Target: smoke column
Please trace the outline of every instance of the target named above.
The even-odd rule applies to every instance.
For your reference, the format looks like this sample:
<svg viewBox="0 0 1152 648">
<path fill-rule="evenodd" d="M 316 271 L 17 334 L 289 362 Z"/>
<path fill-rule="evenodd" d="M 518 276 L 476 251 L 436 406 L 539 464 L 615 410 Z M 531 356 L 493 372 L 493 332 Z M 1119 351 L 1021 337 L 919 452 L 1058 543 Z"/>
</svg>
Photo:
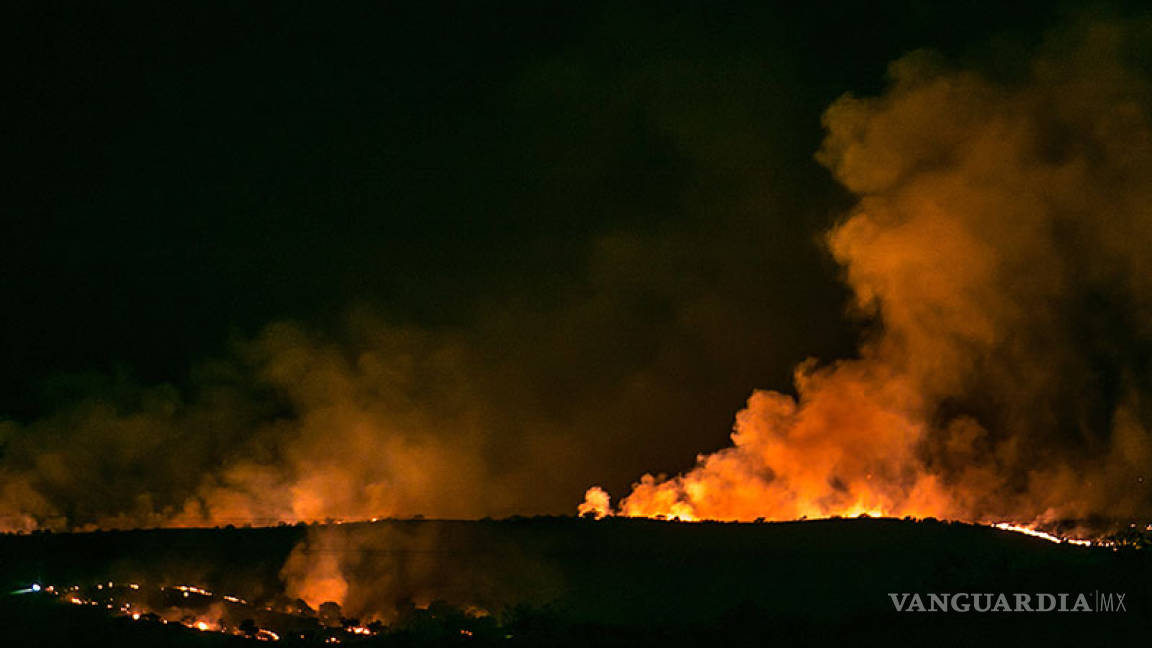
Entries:
<svg viewBox="0 0 1152 648">
<path fill-rule="evenodd" d="M 1140 44 L 1148 42 L 1147 24 L 1086 23 L 1050 37 L 1025 68 L 989 75 L 951 67 L 920 51 L 892 63 L 888 90 L 874 99 L 844 95 L 823 114 L 827 136 L 816 158 L 859 200 L 825 240 L 854 296 L 853 310 L 870 323 L 857 357 L 824 364 L 811 359 L 795 370 L 795 395 L 756 390 L 736 417 L 731 447 L 698 457 L 696 468 L 670 479 L 646 474 L 619 504 L 620 515 L 725 520 L 866 514 L 936 516 L 981 521 L 1006 519 L 1037 523 L 1090 516 L 1122 518 L 1152 513 L 1148 484 L 1152 462 L 1152 255 L 1152 106 Z M 593 487 L 579 510 L 600 515 L 609 512 L 605 491 Z"/>
</svg>

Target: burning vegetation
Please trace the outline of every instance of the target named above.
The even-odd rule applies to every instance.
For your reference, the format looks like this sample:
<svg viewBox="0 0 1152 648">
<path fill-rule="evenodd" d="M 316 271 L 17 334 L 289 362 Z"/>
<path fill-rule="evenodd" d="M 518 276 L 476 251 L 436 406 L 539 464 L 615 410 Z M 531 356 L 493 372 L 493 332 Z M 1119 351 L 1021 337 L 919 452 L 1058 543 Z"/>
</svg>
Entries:
<svg viewBox="0 0 1152 648">
<path fill-rule="evenodd" d="M 106 610 L 108 614 L 144 624 L 179 625 L 192 630 L 225 634 L 266 642 L 278 642 L 283 639 L 304 644 L 364 643 L 368 638 L 404 631 L 416 626 L 437 625 L 443 634 L 452 630 L 461 637 L 485 636 L 495 631 L 495 625 L 483 611 L 472 609 L 462 610 L 439 601 L 422 608 L 401 605 L 391 627 L 379 621 L 362 624 L 358 619 L 345 617 L 337 603 L 328 601 L 314 609 L 301 599 L 290 600 L 281 596 L 257 605 L 236 596 L 214 593 L 202 587 L 179 585 L 151 587 L 135 583 L 120 584 L 109 581 L 88 586 L 62 586 L 36 584 L 21 593 L 54 598 L 63 603 Z"/>
<path fill-rule="evenodd" d="M 859 201 L 825 239 L 854 295 L 854 310 L 871 323 L 855 357 L 826 364 L 808 360 L 795 371 L 795 395 L 756 390 L 736 418 L 731 447 L 698 456 L 695 468 L 677 476 L 644 475 L 613 510 L 604 489 L 589 489 L 580 512 L 688 520 L 778 520 L 860 515 L 939 517 L 1034 529 L 1095 517 L 1120 527 L 1152 515 L 1152 426 L 1150 354 L 1152 345 L 1152 184 L 1152 86 L 1132 62 L 1147 27 L 1097 22 L 1054 35 L 1026 68 L 997 79 L 951 66 L 922 51 L 891 64 L 891 87 L 878 98 L 841 97 L 823 115 L 828 134 L 817 157 Z"/>
<path fill-rule="evenodd" d="M 1065 520 L 1143 521 L 1151 515 L 1152 265 L 1152 188 L 1152 92 L 1139 64 L 1147 23 L 1086 22 L 1053 35 L 1026 66 L 993 75 L 955 67 L 921 51 L 892 63 L 890 88 L 878 97 L 842 96 L 823 115 L 827 135 L 816 157 L 859 200 L 825 238 L 867 329 L 856 356 L 824 364 L 813 359 L 795 368 L 795 394 L 757 390 L 736 417 L 730 447 L 699 455 L 695 467 L 675 476 L 644 474 L 614 509 L 604 488 L 589 489 L 580 513 L 690 520 L 782 520 L 857 515 L 943 518 L 1044 529 Z M 210 365 L 202 397 L 187 402 L 167 388 L 141 391 L 126 408 L 95 400 L 30 424 L 0 421 L 0 530 L 15 531 L 247 524 L 429 515 L 455 519 L 514 513 L 519 498 L 537 494 L 538 472 L 573 455 L 570 443 L 532 434 L 496 448 L 490 430 L 514 419 L 546 430 L 549 417 L 489 416 L 508 397 L 471 399 L 476 386 L 490 384 L 461 340 L 446 343 L 419 332 L 385 327 L 367 317 L 357 324 L 365 342 L 351 351 L 289 325 L 274 325 L 238 351 L 238 365 Z"/>
<path fill-rule="evenodd" d="M 920 51 L 892 64 L 890 88 L 878 97 L 843 96 L 823 115 L 827 135 L 817 157 L 858 200 L 825 239 L 867 328 L 856 355 L 826 364 L 811 359 L 794 370 L 794 394 L 757 390 L 736 417 L 729 447 L 697 456 L 695 467 L 675 476 L 644 474 L 614 508 L 605 488 L 590 488 L 578 510 L 583 517 L 742 522 L 865 517 L 955 520 L 989 525 L 1066 545 L 1144 548 L 1152 514 L 1152 211 L 1152 87 L 1130 59 L 1149 33 L 1146 25 L 1094 22 L 1055 35 L 1026 68 L 998 78 L 956 68 Z M 150 392 L 131 413 L 93 404 L 26 427 L 0 421 L 0 529 L 8 531 L 294 523 L 324 519 L 338 524 L 304 529 L 276 567 L 283 593 L 256 599 L 189 585 L 150 586 L 106 581 L 90 586 L 47 584 L 32 593 L 148 624 L 174 625 L 260 640 L 356 643 L 433 622 L 455 640 L 502 635 L 503 627 L 483 610 L 516 597 L 558 598 L 579 574 L 558 578 L 552 537 L 533 550 L 481 533 L 489 553 L 467 562 L 446 557 L 465 552 L 444 526 L 356 526 L 337 522 L 429 512 L 441 517 L 473 517 L 510 508 L 533 483 L 529 474 L 506 475 L 476 423 L 487 407 L 459 401 L 479 380 L 456 374 L 459 349 L 406 330 L 374 336 L 371 350 L 353 354 L 280 325 L 243 350 L 254 385 L 211 391 L 201 405 Z M 262 411 L 243 397 L 275 390 L 294 418 Z M 422 407 L 427 385 L 435 385 L 442 408 Z M 484 562 L 502 566 L 500 579 L 488 579 Z M 424 431 L 450 428 L 432 440 Z"/>
</svg>

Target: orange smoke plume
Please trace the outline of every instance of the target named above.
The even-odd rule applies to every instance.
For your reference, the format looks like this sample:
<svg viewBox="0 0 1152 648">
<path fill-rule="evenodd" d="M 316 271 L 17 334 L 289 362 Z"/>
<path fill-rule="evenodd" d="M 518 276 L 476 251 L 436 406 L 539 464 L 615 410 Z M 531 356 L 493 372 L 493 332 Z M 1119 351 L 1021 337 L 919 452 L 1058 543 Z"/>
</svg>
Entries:
<svg viewBox="0 0 1152 648">
<path fill-rule="evenodd" d="M 618 506 L 619 515 L 722 520 L 780 519 L 860 514 L 1038 522 L 1096 515 L 1122 517 L 1152 513 L 1146 479 L 1152 466 L 1149 353 L 1152 327 L 1152 158 L 1151 89 L 1125 62 L 1144 27 L 1096 23 L 1057 35 L 1037 54 L 1026 76 L 994 80 L 972 72 L 951 70 L 918 52 L 891 65 L 891 87 L 879 98 L 840 97 L 823 115 L 827 136 L 817 157 L 859 201 L 825 239 L 854 294 L 854 306 L 871 324 L 857 357 L 822 366 L 810 359 L 795 371 L 796 396 L 757 390 L 736 418 L 731 447 L 698 457 L 695 468 L 669 479 L 645 474 Z M 601 513 L 608 509 L 606 493 L 594 487 L 579 510 Z"/>
</svg>

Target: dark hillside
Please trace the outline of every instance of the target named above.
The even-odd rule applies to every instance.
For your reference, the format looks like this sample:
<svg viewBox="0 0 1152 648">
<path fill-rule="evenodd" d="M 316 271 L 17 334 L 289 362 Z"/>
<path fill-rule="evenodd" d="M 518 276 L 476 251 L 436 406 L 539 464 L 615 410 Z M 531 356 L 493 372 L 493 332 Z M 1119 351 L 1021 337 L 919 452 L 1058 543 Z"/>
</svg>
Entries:
<svg viewBox="0 0 1152 648">
<path fill-rule="evenodd" d="M 313 527 L 201 530 L 155 530 L 0 537 L 3 585 L 10 591 L 34 582 L 61 586 L 109 581 L 164 585 L 191 584 L 257 601 L 274 601 L 283 591 L 281 571 L 295 549 L 300 566 L 331 557 L 349 586 L 345 612 L 386 619 L 397 632 L 405 627 L 396 611 L 438 600 L 442 610 L 475 605 L 493 612 L 493 641 L 579 645 L 708 644 L 715 640 L 763 645 L 773 641 L 835 643 L 849 638 L 899 640 L 924 633 L 946 643 L 992 633 L 1060 643 L 1103 637 L 1138 636 L 1152 628 L 1152 560 L 1146 550 L 1076 547 L 974 525 L 880 519 L 830 520 L 764 524 L 676 523 L 631 519 L 532 518 L 497 521 L 393 521 Z M 1070 593 L 1125 593 L 1124 612 L 896 612 L 888 593 L 1007 593 Z M 78 626 L 148 642 L 132 624 L 68 606 L 40 604 L 34 596 L 6 596 L 4 632 L 42 634 L 29 619 L 47 614 L 56 633 Z M 171 629 L 186 641 L 226 641 L 224 636 Z M 423 641 L 405 629 L 404 641 Z M 380 635 L 370 641 L 400 641 Z M 426 641 L 442 643 L 435 632 Z"/>
</svg>

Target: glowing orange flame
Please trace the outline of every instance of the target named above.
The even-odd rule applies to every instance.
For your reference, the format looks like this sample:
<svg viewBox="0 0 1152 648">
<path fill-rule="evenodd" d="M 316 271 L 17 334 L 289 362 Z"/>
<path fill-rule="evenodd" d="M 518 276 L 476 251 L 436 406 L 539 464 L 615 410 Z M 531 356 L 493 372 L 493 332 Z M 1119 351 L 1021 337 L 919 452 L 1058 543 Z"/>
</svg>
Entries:
<svg viewBox="0 0 1152 648">
<path fill-rule="evenodd" d="M 1041 54 L 1030 76 L 1008 83 L 938 66 L 922 56 L 910 56 L 891 65 L 892 86 L 878 98 L 842 96 L 822 116 L 828 134 L 816 157 L 859 201 L 825 237 L 828 249 L 843 271 L 855 307 L 871 324 L 854 357 L 824 366 L 805 361 L 795 372 L 795 394 L 757 390 L 736 418 L 731 447 L 698 457 L 694 468 L 670 478 L 645 474 L 619 504 L 618 514 L 684 520 L 782 520 L 859 514 L 945 518 L 987 523 L 1008 519 L 1032 530 L 1050 521 L 1101 516 L 1123 519 L 1152 512 L 1152 497 L 1142 484 L 1152 458 L 1143 382 L 1128 379 L 1123 361 L 1113 374 L 1097 374 L 1098 357 L 1126 355 L 1098 347 L 1077 328 L 1086 308 L 1078 296 L 1107 290 L 1108 308 L 1143 313 L 1135 324 L 1145 340 L 1152 287 L 1147 256 L 1152 234 L 1145 206 L 1152 137 L 1144 77 L 1129 74 L 1113 32 L 1088 30 L 1072 55 Z M 1038 143 L 1062 140 L 1068 131 L 1084 137 L 1062 150 L 1058 160 L 1038 153 Z M 579 511 L 603 515 L 608 508 L 603 490 L 591 489 Z M 1106 421 L 1082 421 L 1087 406 L 1109 413 Z M 1097 391 L 1101 380 L 1123 385 L 1113 396 Z M 1117 105 L 1141 106 L 1121 120 Z M 1122 317 L 1109 325 L 1125 331 L 1133 324 Z M 1092 93 L 1068 93 L 1067 87 L 1090 87 Z M 1101 128 L 1114 119 L 1125 128 Z"/>
</svg>

